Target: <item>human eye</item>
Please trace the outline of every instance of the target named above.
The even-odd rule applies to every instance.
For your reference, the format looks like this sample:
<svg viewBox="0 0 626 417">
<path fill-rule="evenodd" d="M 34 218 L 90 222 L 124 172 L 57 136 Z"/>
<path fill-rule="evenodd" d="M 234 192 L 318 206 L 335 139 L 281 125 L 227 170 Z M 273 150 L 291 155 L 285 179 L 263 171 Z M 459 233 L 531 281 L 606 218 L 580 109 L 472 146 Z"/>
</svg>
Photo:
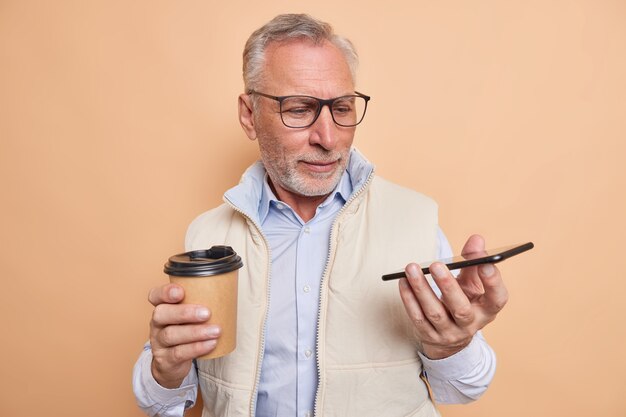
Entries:
<svg viewBox="0 0 626 417">
<path fill-rule="evenodd" d="M 289 97 L 283 101 L 282 106 L 282 113 L 294 118 L 305 118 L 309 117 L 316 112 L 318 104 L 317 101 L 311 99 L 306 97 Z"/>
<path fill-rule="evenodd" d="M 355 108 L 354 102 L 354 98 L 350 97 L 342 98 L 336 100 L 333 104 L 332 110 L 334 115 L 339 116 L 345 116 L 349 115 L 353 113 Z"/>
</svg>

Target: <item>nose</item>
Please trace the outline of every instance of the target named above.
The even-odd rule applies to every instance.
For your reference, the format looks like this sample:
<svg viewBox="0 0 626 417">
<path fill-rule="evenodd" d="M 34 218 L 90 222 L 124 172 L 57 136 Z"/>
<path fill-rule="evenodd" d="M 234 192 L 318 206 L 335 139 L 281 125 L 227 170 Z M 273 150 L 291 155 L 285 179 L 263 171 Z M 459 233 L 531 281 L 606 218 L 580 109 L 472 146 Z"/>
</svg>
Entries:
<svg viewBox="0 0 626 417">
<path fill-rule="evenodd" d="M 332 117 L 331 111 L 328 105 L 324 105 L 321 110 L 320 114 L 314 124 L 310 127 L 311 131 L 309 142 L 312 144 L 320 145 L 327 150 L 333 150 L 337 143 L 337 139 L 338 127 L 335 123 Z"/>
</svg>

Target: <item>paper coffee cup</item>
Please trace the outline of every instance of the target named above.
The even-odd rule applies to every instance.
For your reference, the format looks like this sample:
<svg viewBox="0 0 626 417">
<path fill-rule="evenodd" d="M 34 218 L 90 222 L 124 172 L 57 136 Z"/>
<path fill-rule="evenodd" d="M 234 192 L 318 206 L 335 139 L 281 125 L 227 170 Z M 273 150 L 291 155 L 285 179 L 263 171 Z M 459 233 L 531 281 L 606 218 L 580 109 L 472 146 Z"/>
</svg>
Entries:
<svg viewBox="0 0 626 417">
<path fill-rule="evenodd" d="M 209 249 L 192 251 L 171 256 L 164 267 L 164 272 L 170 276 L 170 282 L 180 285 L 184 288 L 185 296 L 182 303 L 205 305 L 211 312 L 209 323 L 219 325 L 222 330 L 216 348 L 209 354 L 197 359 L 210 359 L 223 356 L 233 351 L 236 346 L 237 312 L 238 271 L 243 265 L 242 260 L 230 246 L 214 246 Z"/>
</svg>

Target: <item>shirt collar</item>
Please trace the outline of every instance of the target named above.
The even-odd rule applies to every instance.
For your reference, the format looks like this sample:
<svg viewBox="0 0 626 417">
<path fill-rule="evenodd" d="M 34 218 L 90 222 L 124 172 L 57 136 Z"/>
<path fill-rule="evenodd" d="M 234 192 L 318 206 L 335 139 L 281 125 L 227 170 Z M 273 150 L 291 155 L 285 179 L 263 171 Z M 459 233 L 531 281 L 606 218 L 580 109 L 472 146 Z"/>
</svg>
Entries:
<svg viewBox="0 0 626 417">
<path fill-rule="evenodd" d="M 317 210 L 322 209 L 332 202 L 335 198 L 339 198 L 342 200 L 342 204 L 346 202 L 353 190 L 349 172 L 345 170 L 333 192 L 325 199 L 323 203 L 318 206 Z M 263 223 L 269 213 L 271 205 L 275 205 L 280 202 L 270 187 L 267 173 L 266 172 L 263 185 L 260 202 L 258 208 L 258 213 L 260 222 Z"/>
<path fill-rule="evenodd" d="M 253 220 L 261 225 L 260 214 L 264 220 L 267 215 L 271 198 L 276 198 L 273 193 L 265 193 L 266 188 L 271 191 L 266 179 L 267 173 L 260 159 L 246 170 L 242 176 L 240 183 L 227 191 L 224 195 L 224 200 Z M 347 201 L 352 193 L 362 188 L 369 177 L 373 174 L 374 166 L 359 152 L 354 147 L 351 151 L 348 165 L 335 191 L 331 194 L 332 198 L 340 197 Z"/>
</svg>

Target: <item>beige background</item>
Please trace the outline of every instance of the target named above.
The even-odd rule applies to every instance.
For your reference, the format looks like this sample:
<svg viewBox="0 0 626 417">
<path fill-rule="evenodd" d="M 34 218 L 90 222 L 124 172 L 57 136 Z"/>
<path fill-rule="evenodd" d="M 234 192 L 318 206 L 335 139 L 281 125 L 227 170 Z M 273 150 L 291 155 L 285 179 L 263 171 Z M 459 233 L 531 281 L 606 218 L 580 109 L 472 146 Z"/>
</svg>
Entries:
<svg viewBox="0 0 626 417">
<path fill-rule="evenodd" d="M 377 166 L 378 174 L 431 195 L 440 202 L 440 222 L 457 251 L 469 233 L 483 233 L 491 247 L 532 240 L 537 249 L 501 265 L 512 297 L 508 306 L 485 333 L 499 355 L 498 373 L 488 393 L 473 405 L 443 407 L 443 416 L 626 416 L 626 340 L 623 253 L 626 171 L 626 5 L 625 1 L 425 1 L 369 2 L 345 0 L 251 2 L 243 1 L 69 1 L 0 0 L 0 188 L 2 195 L 0 222 L 2 276 L 0 416 L 138 416 L 130 384 L 131 368 L 147 336 L 150 308 L 146 300 L 148 288 L 167 281 L 161 267 L 168 256 L 181 250 L 184 231 L 191 218 L 220 202 L 222 194 L 257 156 L 256 144 L 247 140 L 236 120 L 236 95 L 242 90 L 240 54 L 247 35 L 278 12 L 308 12 L 333 22 L 338 31 L 354 39 L 363 59 L 357 87 L 373 97 L 367 118 L 357 132 L 356 144 Z"/>
</svg>

